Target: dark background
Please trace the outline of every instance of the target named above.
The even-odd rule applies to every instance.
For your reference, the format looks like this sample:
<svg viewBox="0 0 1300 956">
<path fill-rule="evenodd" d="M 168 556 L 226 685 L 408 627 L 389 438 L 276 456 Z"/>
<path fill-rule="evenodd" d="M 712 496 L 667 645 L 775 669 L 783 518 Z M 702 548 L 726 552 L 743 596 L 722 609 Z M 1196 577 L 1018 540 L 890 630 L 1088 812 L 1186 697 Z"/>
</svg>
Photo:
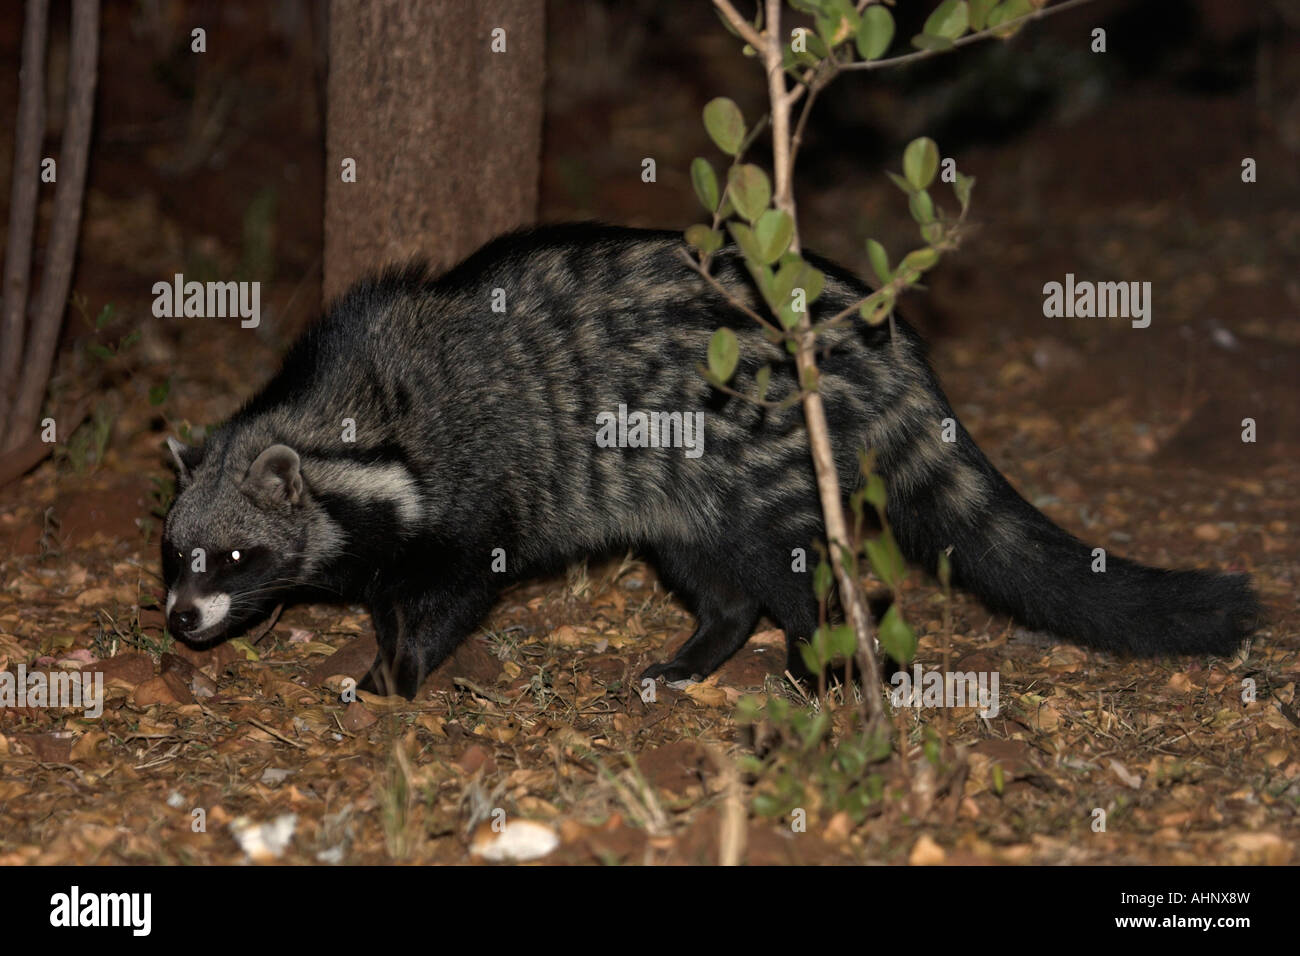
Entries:
<svg viewBox="0 0 1300 956">
<path fill-rule="evenodd" d="M 1015 693 L 1062 693 L 1054 723 L 1009 709 L 997 741 L 1024 759 L 1070 749 L 1096 759 L 1087 772 L 1038 756 L 1027 780 L 1088 772 L 1088 786 L 1138 801 L 1125 844 L 1088 842 L 1086 806 L 1067 809 L 1045 784 L 997 804 L 987 792 L 970 798 L 986 815 L 956 823 L 982 840 L 961 851 L 983 861 L 988 844 L 1009 861 L 1277 862 L 1290 852 L 1262 835 L 1295 824 L 1296 761 L 1277 744 L 1296 720 L 1275 708 L 1236 716 L 1242 674 L 1289 695 L 1299 672 L 1295 597 L 1300 569 L 1297 379 L 1300 327 L 1300 13 L 1284 0 L 1102 0 L 1028 26 L 1012 42 L 988 41 L 904 70 L 842 75 L 817 104 L 796 178 L 803 244 L 866 273 L 865 239 L 884 241 L 894 262 L 918 241 L 901 194 L 885 179 L 909 138 L 928 134 L 977 181 L 969 237 L 901 307 L 932 342 L 934 363 L 964 424 L 1024 495 L 1075 535 L 1151 564 L 1249 570 L 1269 614 L 1250 665 L 1227 677 L 1194 664 L 1124 665 L 1039 643 L 964 598 L 956 606 L 956 659 L 967 669 L 998 669 Z M 0 495 L 0 653 L 8 665 L 106 645 L 105 608 L 135 606 L 137 640 L 161 633 L 142 593 L 158 585 L 156 493 L 169 476 L 163 437 L 228 415 L 273 372 L 286 346 L 320 310 L 327 32 L 320 5 L 299 0 L 144 0 L 104 4 L 97 108 L 79 256 L 54 391 L 95 383 L 99 437 L 83 435 Z M 693 155 L 719 160 L 701 127 L 700 108 L 715 95 L 732 95 L 751 117 L 762 113 L 762 76 L 702 0 L 550 1 L 540 220 L 586 219 L 680 229 L 702 218 L 686 174 Z M 55 734 L 34 741 L 51 781 L 34 800 L 9 800 L 0 859 L 58 859 L 89 841 L 110 860 L 238 859 L 233 843 L 192 841 L 185 853 L 149 835 L 172 782 L 123 771 L 120 795 L 60 784 L 59 763 L 143 760 L 140 743 L 117 723 L 115 736 L 86 758 Z M 151 286 L 181 271 L 189 279 L 262 280 L 262 325 L 152 318 Z M 1127 320 L 1044 319 L 1042 286 L 1071 272 L 1085 280 L 1151 281 L 1155 305 L 1150 329 L 1131 329 Z M 642 752 L 652 781 L 695 765 L 678 738 L 712 731 L 732 702 L 684 704 L 640 727 L 599 725 L 616 747 Z M 283 745 L 208 727 L 185 738 L 214 743 L 228 766 L 177 764 L 233 811 L 262 805 L 228 783 L 286 755 Z M 524 591 L 501 614 L 543 634 L 565 623 L 600 625 L 602 600 L 569 580 Z M 617 643 L 584 660 L 578 683 L 664 656 L 691 629 L 688 615 L 666 602 L 630 647 Z M 0 178 L 9 183 L 21 15 L 8 2 L 0 32 Z M 1171 753 L 1209 767 L 1153 793 L 1129 794 L 1104 769 L 1115 754 L 1144 774 Z M 275 664 L 242 665 L 238 700 L 275 701 L 270 682 L 313 663 L 279 642 Z M 66 77 L 67 9 L 53 5 L 48 156 L 56 147 Z M 280 630 L 338 644 L 370 627 L 361 613 L 345 626 L 312 609 L 289 612 Z M 935 588 L 920 579 L 907 592 L 925 661 L 937 659 Z M 756 641 L 722 671 L 724 686 L 753 688 L 770 669 Z M 469 646 L 443 669 L 493 681 L 501 662 Z M 1067 717 L 1105 692 L 1127 725 Z M 139 343 L 107 363 L 87 350 L 138 330 Z M 903 820 L 899 845 L 873 834 L 878 858 L 904 859 L 913 839 Z M 610 845 L 638 860 L 644 833 L 615 829 Z M 469 738 L 505 767 L 508 748 L 461 735 L 448 760 L 460 760 Z M 383 766 L 388 743 L 366 751 L 358 730 L 359 766 Z M 25 764 L 0 781 L 0 797 L 28 784 Z M 208 53 L 189 53 L 189 29 L 208 29 Z M 573 666 L 573 642 L 556 638 L 561 670 Z M 1091 30 L 1106 29 L 1109 53 L 1089 52 Z M 339 785 L 344 795 L 369 793 L 369 776 Z M 693 847 L 712 847 L 714 824 L 703 821 Z M 1241 182 L 1242 158 L 1257 160 L 1258 182 Z M 1256 419 L 1258 442 L 1242 444 L 1241 420 Z M 657 183 L 641 182 L 642 158 L 657 160 Z M 770 840 L 751 860 L 786 860 Z M 377 837 L 359 859 L 387 860 Z M 96 331 L 91 321 L 111 304 L 113 319 Z M 52 202 L 43 189 L 38 241 Z M 920 28 L 900 13 L 899 38 Z M 118 818 L 139 821 L 125 843 Z M 439 236 L 428 236 L 428 255 L 439 260 Z M 608 627 L 627 620 L 604 604 Z"/>
</svg>

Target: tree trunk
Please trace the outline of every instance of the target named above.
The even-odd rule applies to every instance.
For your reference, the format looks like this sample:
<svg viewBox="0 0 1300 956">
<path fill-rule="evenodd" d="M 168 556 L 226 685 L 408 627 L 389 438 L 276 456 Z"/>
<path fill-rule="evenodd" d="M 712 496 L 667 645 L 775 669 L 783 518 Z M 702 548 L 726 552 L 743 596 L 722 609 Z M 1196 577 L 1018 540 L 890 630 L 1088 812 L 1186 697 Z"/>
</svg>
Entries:
<svg viewBox="0 0 1300 956">
<path fill-rule="evenodd" d="M 23 357 L 23 367 L 6 437 L 7 448 L 12 449 L 33 440 L 49 381 L 75 263 L 92 124 L 97 73 L 99 15 L 99 0 L 73 0 L 68 84 L 67 115 L 57 167 L 57 183 L 50 234 L 37 304 Z"/>
<path fill-rule="evenodd" d="M 48 0 L 28 0 L 25 11 L 9 222 L 4 266 L 3 307 L 0 317 L 0 451 L 6 447 L 10 408 L 16 398 L 21 357 L 25 342 L 32 242 L 38 196 L 40 153 L 45 127 L 45 92 L 44 88 Z"/>
<path fill-rule="evenodd" d="M 333 0 L 330 10 L 330 60 L 328 84 L 324 250 L 324 291 L 327 302 L 360 276 L 392 263 L 423 256 L 441 268 L 452 264 L 493 236 L 535 220 L 538 195 L 544 62 L 544 4 L 538 0 L 446 0 L 436 3 L 413 3 L 408 0 Z M 355 182 L 344 182 L 344 162 L 355 160 Z"/>
</svg>

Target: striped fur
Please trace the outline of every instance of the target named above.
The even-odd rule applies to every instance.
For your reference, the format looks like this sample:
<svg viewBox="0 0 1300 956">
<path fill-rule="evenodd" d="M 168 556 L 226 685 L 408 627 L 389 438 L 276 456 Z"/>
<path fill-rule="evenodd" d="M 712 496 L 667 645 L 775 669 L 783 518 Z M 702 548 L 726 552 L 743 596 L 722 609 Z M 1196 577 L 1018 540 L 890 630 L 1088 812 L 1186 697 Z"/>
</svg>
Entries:
<svg viewBox="0 0 1300 956">
<path fill-rule="evenodd" d="M 478 623 L 506 584 L 585 555 L 635 549 L 648 556 L 698 619 L 698 628 L 673 660 L 646 671 L 672 680 L 707 675 L 740 647 L 764 612 L 784 628 L 792 649 L 816 627 L 816 608 L 808 572 L 792 570 L 795 549 L 810 550 L 823 533 L 801 411 L 762 409 L 713 390 L 697 372 L 714 329 L 728 324 L 740 337 L 742 358 L 734 386 L 748 392 L 761 365 L 774 366 L 769 397 L 780 399 L 794 389 L 793 361 L 687 266 L 676 234 L 566 225 L 502 237 L 435 281 L 418 270 L 395 271 L 354 286 L 291 350 L 280 373 L 198 451 L 175 445 L 181 489 L 165 526 L 164 567 L 175 601 L 172 632 L 206 642 L 246 629 L 282 598 L 332 597 L 369 603 L 382 649 L 366 685 L 414 695 L 423 679 Z M 1111 557 L 1104 575 L 1091 572 L 1091 552 L 1023 501 L 958 425 L 955 443 L 942 440 L 943 419 L 954 417 L 911 329 L 900 320 L 896 334 L 858 324 L 828 338 L 820 366 L 842 486 L 856 486 L 858 449 L 873 447 L 888 484 L 890 516 L 906 556 L 933 571 L 939 552 L 951 546 L 955 579 L 996 609 L 1090 646 L 1142 654 L 1231 651 L 1249 632 L 1257 611 L 1247 580 L 1206 571 L 1161 572 Z M 703 412 L 707 441 L 698 459 L 677 448 L 599 448 L 596 421 L 621 406 L 653 412 Z M 818 259 L 828 278 L 814 315 L 831 315 L 867 291 L 854 276 Z M 232 596 L 224 623 L 189 634 L 176 617 L 212 592 Z M 758 300 L 739 258 L 728 250 L 716 257 L 713 274 L 735 297 L 752 305 Z M 222 555 L 241 548 L 255 557 L 194 572 L 178 556 L 198 547 Z M 495 289 L 504 290 L 506 312 L 491 311 Z M 355 422 L 355 442 L 343 441 L 345 420 Z"/>
</svg>

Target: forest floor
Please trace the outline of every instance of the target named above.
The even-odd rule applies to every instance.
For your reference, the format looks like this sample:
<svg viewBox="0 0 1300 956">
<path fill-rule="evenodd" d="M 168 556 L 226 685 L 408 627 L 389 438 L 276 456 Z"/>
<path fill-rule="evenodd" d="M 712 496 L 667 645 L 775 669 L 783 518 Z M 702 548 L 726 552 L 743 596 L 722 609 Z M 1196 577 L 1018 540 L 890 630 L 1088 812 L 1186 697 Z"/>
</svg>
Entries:
<svg viewBox="0 0 1300 956">
<path fill-rule="evenodd" d="M 0 493 L 0 669 L 103 671 L 107 696 L 103 714 L 0 706 L 0 863 L 470 862 L 472 845 L 491 844 L 493 811 L 547 825 L 560 839 L 548 863 L 717 862 L 738 818 L 747 862 L 1293 863 L 1300 830 L 1300 667 L 1297 373 L 1300 369 L 1300 216 L 1296 214 L 1296 156 L 1256 127 L 1250 89 L 1206 99 L 1151 81 L 1081 118 L 1039 123 L 1007 140 L 963 149 L 962 168 L 977 176 L 974 235 L 904 307 L 931 340 L 933 359 L 958 414 L 995 464 L 1031 502 L 1088 543 L 1159 566 L 1215 567 L 1250 573 L 1260 593 L 1266 620 L 1236 657 L 1128 661 L 1051 641 L 954 594 L 949 633 L 938 585 L 913 571 L 900 597 L 920 635 L 919 663 L 999 674 L 1001 709 L 987 719 L 971 707 L 901 712 L 908 759 L 877 764 L 879 789 L 860 823 L 815 785 L 805 794 L 806 828 L 748 808 L 778 784 L 733 772 L 751 740 L 735 716 L 742 695 L 767 694 L 802 706 L 804 692 L 782 678 L 783 637 L 768 624 L 712 679 L 642 701 L 636 676 L 688 636 L 693 619 L 635 557 L 517 586 L 413 701 L 371 697 L 341 704 L 342 677 L 364 673 L 375 647 L 363 607 L 290 607 L 268 633 L 199 653 L 172 642 L 161 629 L 157 501 L 170 478 L 161 440 L 181 423 L 216 423 L 272 372 L 284 346 L 315 310 L 319 275 L 319 132 L 271 55 L 257 57 L 229 82 L 246 111 L 239 150 L 258 154 L 258 164 L 213 158 L 186 138 L 197 123 L 154 129 L 143 66 L 107 74 L 76 289 L 89 319 L 114 308 L 97 334 L 82 325 L 61 377 L 103 376 L 104 402 L 76 443 Z M 638 83 L 594 88 L 565 70 L 563 38 L 554 47 L 542 219 L 593 217 L 636 225 L 684 226 L 696 218 L 684 171 L 706 148 L 697 119 L 702 101 L 727 86 L 627 50 Z M 906 250 L 906 211 L 879 168 L 834 161 L 825 142 L 800 185 L 806 244 L 861 270 L 867 234 Z M 268 274 L 264 324 L 253 339 L 228 325 L 198 328 L 149 319 L 151 282 L 202 267 Z M 1152 325 L 1043 318 L 1041 284 L 1065 277 L 1150 279 L 1156 292 Z M 271 213 L 258 201 L 257 167 L 285 165 Z M 137 328 L 141 339 L 108 361 L 86 354 L 86 338 L 111 347 Z M 1260 164 L 1259 183 L 1240 182 L 1243 141 Z M 658 185 L 639 181 L 643 155 L 657 158 Z M 231 208 L 232 181 L 246 185 L 244 207 Z M 1257 422 L 1257 441 L 1241 441 L 1243 418 Z"/>
</svg>

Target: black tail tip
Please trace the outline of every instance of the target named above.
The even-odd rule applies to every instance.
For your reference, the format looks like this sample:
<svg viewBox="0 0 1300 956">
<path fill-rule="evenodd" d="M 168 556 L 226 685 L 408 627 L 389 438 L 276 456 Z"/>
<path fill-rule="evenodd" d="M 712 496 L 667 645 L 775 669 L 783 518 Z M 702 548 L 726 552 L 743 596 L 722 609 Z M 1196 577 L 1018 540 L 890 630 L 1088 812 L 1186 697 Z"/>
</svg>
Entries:
<svg viewBox="0 0 1300 956">
<path fill-rule="evenodd" d="M 1132 652 L 1142 656 L 1206 653 L 1230 657 L 1262 623 L 1262 607 L 1248 575 L 1197 570 L 1156 572 L 1161 576 L 1147 608 L 1132 621 Z"/>
</svg>

